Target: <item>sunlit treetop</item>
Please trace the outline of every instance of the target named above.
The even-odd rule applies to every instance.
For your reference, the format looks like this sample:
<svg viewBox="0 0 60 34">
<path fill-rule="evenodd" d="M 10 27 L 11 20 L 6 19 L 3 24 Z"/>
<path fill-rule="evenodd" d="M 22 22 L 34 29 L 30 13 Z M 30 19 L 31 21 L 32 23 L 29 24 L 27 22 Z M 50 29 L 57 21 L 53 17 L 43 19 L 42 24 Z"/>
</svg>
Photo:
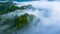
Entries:
<svg viewBox="0 0 60 34">
<path fill-rule="evenodd" d="M 16 26 L 17 28 L 27 26 L 33 21 L 34 15 L 30 15 L 27 13 L 26 13 L 22 15 L 15 20 L 17 20 L 16 23 L 17 23 Z"/>
</svg>

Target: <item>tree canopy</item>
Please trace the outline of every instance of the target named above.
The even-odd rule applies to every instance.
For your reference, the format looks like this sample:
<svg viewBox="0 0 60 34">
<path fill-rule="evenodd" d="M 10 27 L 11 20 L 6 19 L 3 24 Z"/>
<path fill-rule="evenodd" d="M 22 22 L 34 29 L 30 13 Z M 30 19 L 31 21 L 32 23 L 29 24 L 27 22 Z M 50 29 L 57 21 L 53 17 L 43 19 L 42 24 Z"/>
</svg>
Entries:
<svg viewBox="0 0 60 34">
<path fill-rule="evenodd" d="M 8 12 L 12 12 L 19 9 L 19 10 L 23 10 L 26 9 L 22 6 L 23 7 L 14 6 L 16 5 L 12 2 L 0 2 L 0 15 L 10 13 Z"/>
</svg>

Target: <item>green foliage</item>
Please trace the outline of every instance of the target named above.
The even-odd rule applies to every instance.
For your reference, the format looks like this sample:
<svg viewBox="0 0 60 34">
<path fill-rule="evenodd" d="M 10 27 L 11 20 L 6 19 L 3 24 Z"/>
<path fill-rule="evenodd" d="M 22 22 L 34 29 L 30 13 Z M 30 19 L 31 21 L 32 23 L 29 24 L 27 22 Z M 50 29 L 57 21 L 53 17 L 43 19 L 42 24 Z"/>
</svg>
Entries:
<svg viewBox="0 0 60 34">
<path fill-rule="evenodd" d="M 11 12 L 12 12 L 18 9 L 20 10 L 24 10 L 25 9 L 22 5 L 22 7 L 18 7 L 14 5 L 16 4 L 12 3 L 11 4 L 8 2 L 4 2 L 6 3 L 0 3 L 0 15 L 5 14 Z"/>
<path fill-rule="evenodd" d="M 17 29 L 22 28 L 29 25 L 31 21 L 33 21 L 34 16 L 32 15 L 28 15 L 30 14 L 26 13 L 24 14 L 19 17 L 13 18 L 15 19 L 10 19 L 8 18 L 4 21 L 3 22 L 1 25 L 10 25 L 9 29 L 3 31 L 7 32 L 5 31 L 9 31 L 13 32 L 11 31 Z M 26 8 L 26 6 L 24 6 L 18 7 L 14 5 L 16 4 L 5 2 L 7 3 L 0 3 L 0 15 L 6 14 L 10 12 L 12 12 L 18 9 L 21 10 L 27 9 Z M 0 20 L 1 21 L 2 21 L 1 17 Z M 1 23 L 1 22 L 0 21 L 0 23 Z"/>
<path fill-rule="evenodd" d="M 6 25 L 10 25 L 8 26 L 10 27 L 2 31 L 6 33 L 7 32 L 9 34 L 10 34 L 14 31 L 21 29 L 23 29 L 25 27 L 29 26 L 29 25 L 33 20 L 34 16 L 32 15 L 28 15 L 30 14 L 26 13 L 18 17 L 17 15 L 13 18 L 6 18 L 5 21 L 4 20 L 2 24 L 0 24 L 0 26 Z"/>
<path fill-rule="evenodd" d="M 28 26 L 31 20 L 32 21 L 33 20 L 33 16 L 26 13 L 23 15 L 22 15 L 15 20 L 17 20 L 16 23 L 17 23 L 16 26 L 17 28 L 21 27 L 19 28 L 23 27 Z"/>
<path fill-rule="evenodd" d="M 16 19 L 17 21 L 16 27 L 17 26 L 18 27 L 22 27 L 28 25 L 28 17 L 27 19 L 28 15 L 27 13 L 27 15 L 25 14 L 23 15 L 22 15 Z"/>
<path fill-rule="evenodd" d="M 21 10 L 26 9 L 26 6 L 21 6 L 19 9 Z"/>
</svg>

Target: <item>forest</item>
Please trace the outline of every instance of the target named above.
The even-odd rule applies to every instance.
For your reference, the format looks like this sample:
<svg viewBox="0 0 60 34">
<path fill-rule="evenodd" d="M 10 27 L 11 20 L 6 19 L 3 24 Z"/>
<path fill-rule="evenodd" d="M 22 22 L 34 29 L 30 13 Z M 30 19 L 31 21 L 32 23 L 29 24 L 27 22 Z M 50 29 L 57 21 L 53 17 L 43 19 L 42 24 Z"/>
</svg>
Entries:
<svg viewBox="0 0 60 34">
<path fill-rule="evenodd" d="M 20 6 L 22 7 L 14 6 L 16 5 L 12 2 L 6 1 L 8 2 L 0 2 L 0 24 L 3 20 L 3 23 L 1 24 L 0 25 L 4 26 L 2 25 L 10 25 L 9 29 L 4 30 L 3 32 L 5 32 L 10 31 L 7 33 L 11 34 L 12 31 L 13 33 L 13 31 L 21 29 L 27 26 L 33 21 L 33 17 L 35 16 L 32 15 L 28 15 L 30 14 L 26 13 L 18 17 L 17 14 L 13 19 L 7 18 L 6 18 L 4 22 L 3 19 L 1 16 L 2 15 L 7 14 L 11 12 L 13 12 L 17 10 L 25 10 L 27 6 Z M 0 31 L 0 33 L 1 33 L 1 32 Z"/>
</svg>

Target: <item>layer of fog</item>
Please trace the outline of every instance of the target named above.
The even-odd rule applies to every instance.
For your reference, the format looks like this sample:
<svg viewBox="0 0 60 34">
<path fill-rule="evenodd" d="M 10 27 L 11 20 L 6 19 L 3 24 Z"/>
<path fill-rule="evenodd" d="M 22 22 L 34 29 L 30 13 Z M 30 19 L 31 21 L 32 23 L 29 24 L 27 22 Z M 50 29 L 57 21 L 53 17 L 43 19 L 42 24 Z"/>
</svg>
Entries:
<svg viewBox="0 0 60 34">
<path fill-rule="evenodd" d="M 19 33 L 24 34 L 60 34 L 59 32 L 60 30 L 60 2 L 56 1 L 51 2 L 39 1 L 34 1 L 30 2 L 17 2 L 17 6 L 19 6 L 19 7 L 23 5 L 28 5 L 28 4 L 32 5 L 35 9 L 36 10 L 27 10 L 26 14 L 27 13 L 32 14 L 36 16 L 36 17 L 32 25 L 29 26 L 31 27 L 27 28 L 29 29 L 25 31 L 23 30 L 19 31 L 18 34 L 21 34 Z"/>
<path fill-rule="evenodd" d="M 60 31 L 60 2 L 57 1 L 53 1 L 53 2 L 47 2 L 47 1 L 32 1 L 32 2 L 13 2 L 16 3 L 16 6 L 19 6 L 20 7 L 20 6 L 24 6 L 24 5 L 32 5 L 35 8 L 35 10 L 32 10 L 32 9 L 27 9 L 27 10 L 18 10 L 19 11 L 12 12 L 7 14 L 3 15 L 3 17 L 7 18 L 8 17 L 10 18 L 12 16 L 18 15 L 19 16 L 25 13 L 32 14 L 35 15 L 37 17 L 34 19 L 33 23 L 29 26 L 29 28 L 27 28 L 26 30 L 24 29 L 23 30 L 20 30 L 18 32 L 15 32 L 15 34 L 60 34 L 59 30 Z M 3 27 L 1 27 L 0 31 L 4 30 L 4 26 L 5 28 L 10 27 L 6 25 L 6 27 L 5 27 L 5 25 L 3 26 Z M 3 29 L 2 29 L 3 28 Z M 25 30 L 25 31 L 24 30 Z"/>
</svg>

